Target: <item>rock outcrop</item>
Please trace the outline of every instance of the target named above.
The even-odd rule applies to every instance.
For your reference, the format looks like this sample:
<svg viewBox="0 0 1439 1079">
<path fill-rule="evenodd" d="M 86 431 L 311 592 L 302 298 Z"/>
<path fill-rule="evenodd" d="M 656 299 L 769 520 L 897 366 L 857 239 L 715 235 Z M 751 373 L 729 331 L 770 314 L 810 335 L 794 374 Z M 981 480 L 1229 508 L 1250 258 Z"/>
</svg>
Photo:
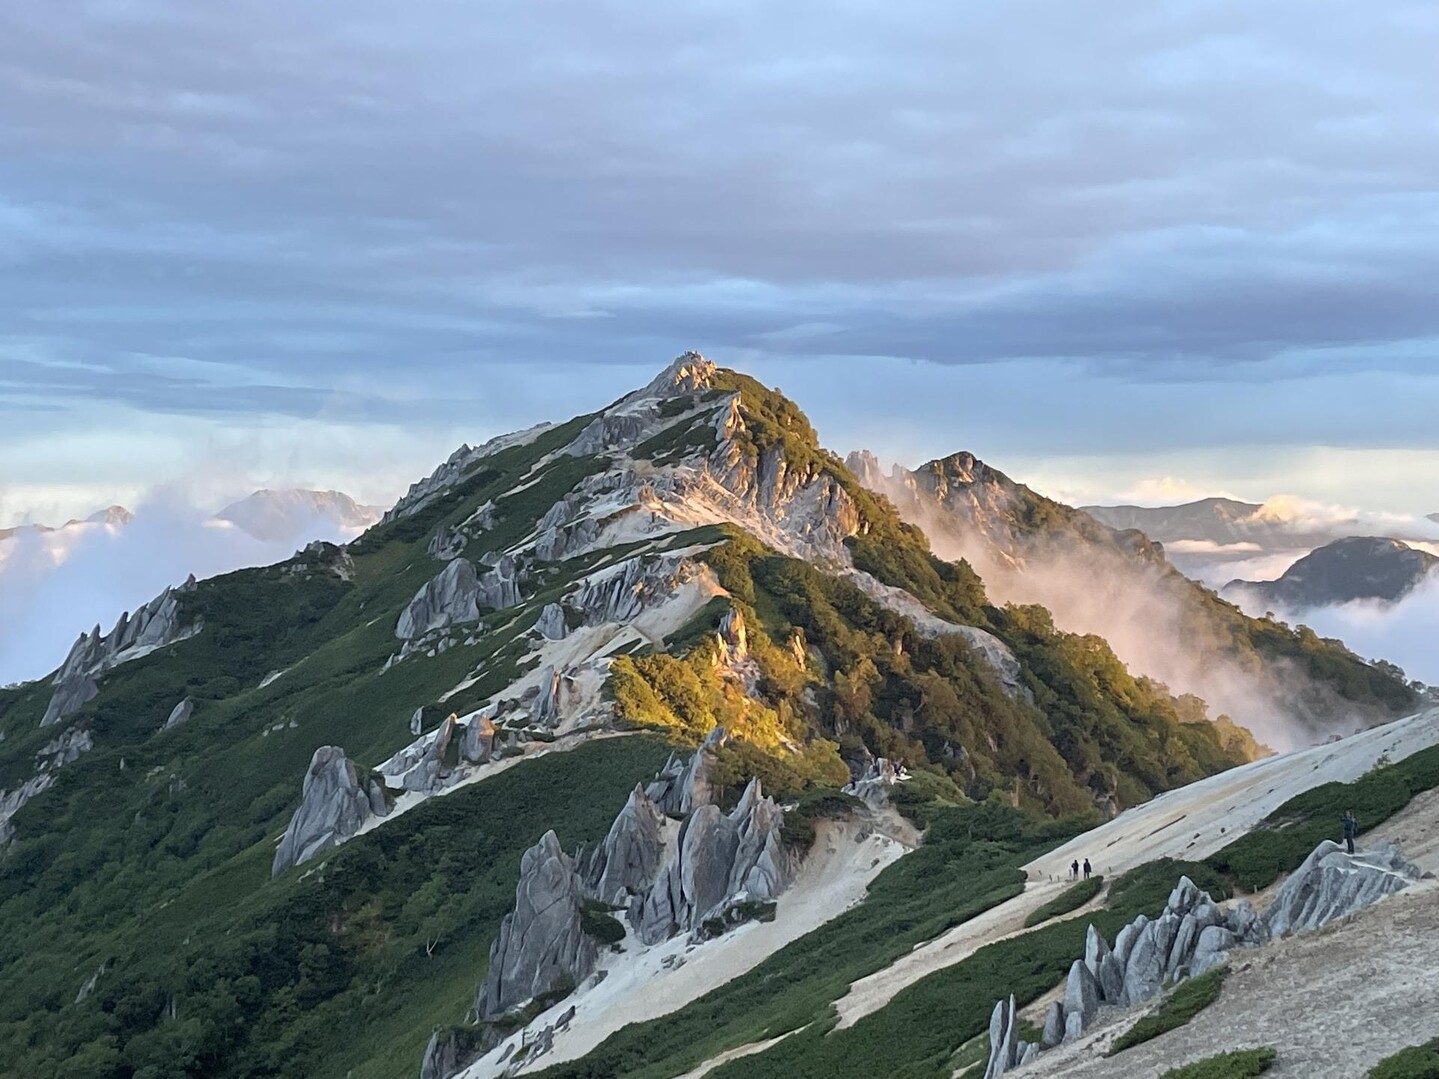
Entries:
<svg viewBox="0 0 1439 1079">
<path fill-rule="evenodd" d="M 195 579 L 192 575 L 182 586 L 169 588 L 131 614 L 124 612 L 110 633 L 102 635 L 97 624 L 89 634 L 82 634 L 72 647 L 54 680 L 55 689 L 41 721 L 41 726 L 51 725 L 76 712 L 98 694 L 98 676 L 118 665 L 190 636 L 199 630 L 199 623 L 183 625 L 180 597 L 195 588 Z"/>
<path fill-rule="evenodd" d="M 658 777 L 646 789 L 647 796 L 666 814 L 673 817 L 684 817 L 697 807 L 710 804 L 715 800 L 715 791 L 710 778 L 718 751 L 729 738 L 723 727 L 715 727 L 695 753 L 686 761 L 672 754 Z"/>
<path fill-rule="evenodd" d="M 383 816 L 388 812 L 383 792 L 372 780 L 367 789 L 362 786 L 358 772 L 339 747 L 323 746 L 315 751 L 304 779 L 302 799 L 283 836 L 272 865 L 272 876 L 311 859 L 355 835 L 372 816 Z"/>
<path fill-rule="evenodd" d="M 876 809 L 880 808 L 888 802 L 891 791 L 896 783 L 905 778 L 900 770 L 887 758 L 874 758 L 862 773 L 843 788 L 844 793 L 850 794 Z"/>
<path fill-rule="evenodd" d="M 507 555 L 487 555 L 481 560 L 490 568 L 485 572 L 479 575 L 476 594 L 477 602 L 481 607 L 496 610 L 502 610 L 519 604 L 523 600 L 522 587 L 528 580 L 528 573 L 523 564 L 513 556 Z"/>
<path fill-rule="evenodd" d="M 489 972 L 474 1009 L 482 1019 L 494 1019 L 535 998 L 572 989 L 593 971 L 597 955 L 596 943 L 582 930 L 581 911 L 585 897 L 582 882 L 571 859 L 562 852 L 555 832 L 549 831 L 522 857 L 515 909 L 506 916 L 490 952 Z"/>
<path fill-rule="evenodd" d="M 465 760 L 475 764 L 481 764 L 489 762 L 496 752 L 497 729 L 490 715 L 482 713 L 472 717 L 465 728 L 461 748 L 461 755 Z"/>
<path fill-rule="evenodd" d="M 632 622 L 649 608 L 672 597 L 677 589 L 702 570 L 689 559 L 650 559 L 635 557 L 627 560 L 613 569 L 587 577 L 574 595 L 565 603 L 578 612 L 582 626 Z"/>
<path fill-rule="evenodd" d="M 1421 870 L 1402 858 L 1394 844 L 1380 844 L 1348 855 L 1342 845 L 1325 840 L 1285 882 L 1261 921 L 1269 934 L 1275 937 L 1315 929 L 1335 919 L 1347 916 L 1407 887 L 1421 878 Z"/>
</svg>

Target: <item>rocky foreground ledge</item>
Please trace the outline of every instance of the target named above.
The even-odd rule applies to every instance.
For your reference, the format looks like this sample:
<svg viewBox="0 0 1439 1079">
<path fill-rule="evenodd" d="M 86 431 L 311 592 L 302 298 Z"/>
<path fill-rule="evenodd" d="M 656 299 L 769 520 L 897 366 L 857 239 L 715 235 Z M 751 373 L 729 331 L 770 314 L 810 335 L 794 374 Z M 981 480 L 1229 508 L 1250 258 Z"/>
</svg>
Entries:
<svg viewBox="0 0 1439 1079">
<path fill-rule="evenodd" d="M 1064 1000 L 1050 1005 L 1039 1042 L 1027 1042 L 1019 1038 L 1019 1019 L 1014 996 L 996 1003 L 989 1027 L 990 1053 L 984 1079 L 993 1079 L 1032 1061 L 1054 1046 L 1079 1039 L 1093 1026 L 1102 1009 L 1134 1006 L 1158 997 L 1166 985 L 1200 975 L 1225 962 L 1233 949 L 1258 947 L 1288 934 L 1309 932 L 1350 915 L 1412 885 L 1424 876 L 1419 868 L 1403 859 L 1396 845 L 1387 842 L 1349 855 L 1341 845 L 1325 840 L 1288 879 L 1262 916 L 1244 899 L 1225 912 L 1187 877 L 1182 876 L 1158 919 L 1141 916 L 1118 932 L 1112 949 L 1095 927 L 1089 925 L 1084 958 L 1074 960 L 1065 984 Z"/>
</svg>

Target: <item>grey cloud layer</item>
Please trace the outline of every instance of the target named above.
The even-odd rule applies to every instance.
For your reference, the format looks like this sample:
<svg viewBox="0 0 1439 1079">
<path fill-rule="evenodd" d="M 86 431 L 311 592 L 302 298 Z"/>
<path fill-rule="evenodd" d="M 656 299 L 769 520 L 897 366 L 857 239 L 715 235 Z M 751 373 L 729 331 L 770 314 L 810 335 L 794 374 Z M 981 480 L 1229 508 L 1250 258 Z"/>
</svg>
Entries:
<svg viewBox="0 0 1439 1079">
<path fill-rule="evenodd" d="M 1113 3 L 1096 10 L 1052 1 L 994 5 L 548 2 L 486 6 L 449 0 L 194 4 L 173 0 L 109 0 L 63 5 L 20 2 L 0 8 L 0 397 L 41 405 L 87 397 L 161 411 L 313 414 L 322 409 L 400 421 L 475 395 L 456 382 L 499 362 L 654 363 L 691 344 L 754 357 L 896 357 L 959 364 L 1053 356 L 1127 380 L 1282 377 L 1296 355 L 1307 369 L 1394 363 L 1423 375 L 1439 331 L 1439 117 L 1439 13 L 1429 2 Z M 392 372 L 414 383 L 403 396 L 375 389 Z"/>
</svg>

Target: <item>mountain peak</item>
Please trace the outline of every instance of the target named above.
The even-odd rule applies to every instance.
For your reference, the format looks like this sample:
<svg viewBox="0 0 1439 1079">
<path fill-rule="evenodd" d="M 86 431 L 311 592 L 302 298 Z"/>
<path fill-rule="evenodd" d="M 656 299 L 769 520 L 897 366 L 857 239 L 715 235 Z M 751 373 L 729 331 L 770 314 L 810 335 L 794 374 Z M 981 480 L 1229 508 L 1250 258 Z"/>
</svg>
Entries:
<svg viewBox="0 0 1439 1079">
<path fill-rule="evenodd" d="M 665 397 L 696 392 L 710 388 L 713 378 L 719 369 L 716 364 L 696 351 L 687 351 L 675 359 L 637 395 L 645 397 Z"/>
<path fill-rule="evenodd" d="M 1232 581 L 1223 588 L 1223 595 L 1251 601 L 1250 606 L 1275 607 L 1291 611 L 1363 600 L 1391 603 L 1404 597 L 1439 567 L 1439 558 L 1390 537 L 1357 536 L 1344 538 L 1320 547 L 1300 559 L 1274 581 Z"/>
</svg>

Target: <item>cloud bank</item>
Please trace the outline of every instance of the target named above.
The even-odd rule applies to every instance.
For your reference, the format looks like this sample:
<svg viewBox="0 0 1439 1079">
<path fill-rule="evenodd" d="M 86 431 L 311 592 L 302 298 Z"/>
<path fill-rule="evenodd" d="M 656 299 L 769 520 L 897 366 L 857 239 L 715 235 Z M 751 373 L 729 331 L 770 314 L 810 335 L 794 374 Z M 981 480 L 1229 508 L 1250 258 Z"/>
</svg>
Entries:
<svg viewBox="0 0 1439 1079">
<path fill-rule="evenodd" d="M 614 395 L 688 346 L 755 368 L 831 418 L 831 442 L 903 450 L 853 436 L 869 410 L 941 438 L 962 418 L 986 456 L 1014 461 L 1012 410 L 1042 417 L 1026 433 L 1034 453 L 1238 444 L 1439 447 L 1433 423 L 1439 331 L 1439 142 L 1434 136 L 1439 14 L 1418 0 L 1190 4 L 1120 0 L 1101 19 L 1058 0 L 936 7 L 678 2 L 657 7 L 613 0 L 483 8 L 446 0 L 207 4 L 130 0 L 118 4 L 6 4 L 0 21 L 0 438 L 61 447 L 33 467 L 74 483 L 83 457 L 65 444 L 86 427 L 114 430 L 130 412 L 219 429 L 273 417 L 417 431 L 470 422 L 450 443 L 573 413 L 574 386 Z M 852 370 L 914 390 L 848 398 Z M 532 401 L 523 385 L 545 371 L 556 385 Z"/>
<path fill-rule="evenodd" d="M 346 540 L 358 534 L 359 528 L 344 528 L 321 516 L 296 521 L 294 533 L 286 539 L 260 540 L 228 522 L 219 521 L 175 490 L 159 492 L 138 507 L 133 520 L 125 527 L 90 525 L 47 533 L 22 532 L 0 543 L 0 684 L 39 678 L 56 669 L 77 636 L 98 623 L 107 632 L 123 611 L 132 611 L 169 585 L 178 584 L 190 574 L 202 579 L 239 568 L 272 563 L 286 558 L 310 539 Z"/>
</svg>

